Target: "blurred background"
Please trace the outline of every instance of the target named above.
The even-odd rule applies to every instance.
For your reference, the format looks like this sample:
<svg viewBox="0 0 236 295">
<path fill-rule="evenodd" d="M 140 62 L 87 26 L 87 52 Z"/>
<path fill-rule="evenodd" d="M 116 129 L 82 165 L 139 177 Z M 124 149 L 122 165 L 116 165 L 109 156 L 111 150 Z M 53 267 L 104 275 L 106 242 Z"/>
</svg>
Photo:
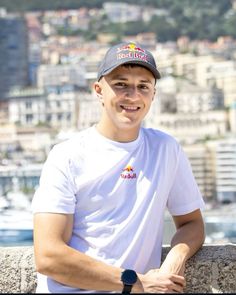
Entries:
<svg viewBox="0 0 236 295">
<path fill-rule="evenodd" d="M 150 112 L 144 122 L 145 126 L 160 129 L 172 135 L 180 142 L 188 156 L 196 179 L 206 203 L 206 208 L 203 212 L 207 231 L 206 243 L 236 243 L 236 36 L 236 0 L 156 0 L 112 1 L 92 0 L 88 1 L 72 0 L 0 0 L 0 246 L 32 245 L 32 217 L 30 205 L 34 192 L 38 185 L 42 166 L 53 145 L 68 138 L 78 131 L 97 123 L 101 110 L 92 89 L 100 60 L 110 45 L 122 41 L 136 41 L 153 53 L 163 78 L 157 83 L 157 93 Z M 168 212 L 166 213 L 164 243 L 169 244 L 174 227 Z"/>
</svg>

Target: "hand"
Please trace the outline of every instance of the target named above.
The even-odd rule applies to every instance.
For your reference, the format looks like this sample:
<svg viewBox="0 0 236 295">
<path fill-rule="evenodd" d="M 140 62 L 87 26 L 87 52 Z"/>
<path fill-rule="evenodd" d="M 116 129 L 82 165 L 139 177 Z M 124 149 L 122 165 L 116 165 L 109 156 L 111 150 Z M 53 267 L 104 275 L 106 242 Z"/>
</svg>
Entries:
<svg viewBox="0 0 236 295">
<path fill-rule="evenodd" d="M 159 270 L 154 269 L 149 271 L 144 275 L 139 276 L 142 283 L 143 289 L 145 293 L 182 293 L 184 288 L 186 284 L 185 278 L 182 276 L 170 273 L 166 273 Z"/>
</svg>

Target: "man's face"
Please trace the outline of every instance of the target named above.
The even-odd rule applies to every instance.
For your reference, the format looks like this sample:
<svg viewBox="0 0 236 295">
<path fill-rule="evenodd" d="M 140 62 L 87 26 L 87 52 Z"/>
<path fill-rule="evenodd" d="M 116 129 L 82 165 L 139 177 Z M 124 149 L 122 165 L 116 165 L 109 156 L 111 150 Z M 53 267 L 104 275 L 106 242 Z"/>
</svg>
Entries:
<svg viewBox="0 0 236 295">
<path fill-rule="evenodd" d="M 130 131 L 139 129 L 140 126 L 143 119 L 148 112 L 155 94 L 155 79 L 151 72 L 144 67 L 136 66 L 120 66 L 109 74 L 102 78 L 99 82 L 95 83 L 95 89 L 101 98 L 101 102 L 103 103 L 103 110 L 101 122 L 109 128 L 115 128 L 113 129 Z"/>
</svg>

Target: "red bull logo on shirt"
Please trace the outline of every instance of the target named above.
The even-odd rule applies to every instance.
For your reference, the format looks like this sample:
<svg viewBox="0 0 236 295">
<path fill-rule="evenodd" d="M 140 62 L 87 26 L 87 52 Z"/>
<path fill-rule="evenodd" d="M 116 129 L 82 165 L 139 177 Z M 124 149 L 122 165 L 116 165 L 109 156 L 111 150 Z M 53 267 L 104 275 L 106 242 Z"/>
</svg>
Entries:
<svg viewBox="0 0 236 295">
<path fill-rule="evenodd" d="M 134 168 L 130 165 L 128 165 L 122 170 L 121 177 L 127 179 L 132 179 L 136 178 L 136 173 L 134 173 Z"/>
<path fill-rule="evenodd" d="M 145 54 L 145 50 L 141 48 L 136 46 L 134 43 L 130 43 L 130 44 L 120 47 L 117 50 L 117 59 L 130 58 L 137 58 L 142 60 L 146 62 L 148 61 L 147 59 L 147 55 Z"/>
</svg>

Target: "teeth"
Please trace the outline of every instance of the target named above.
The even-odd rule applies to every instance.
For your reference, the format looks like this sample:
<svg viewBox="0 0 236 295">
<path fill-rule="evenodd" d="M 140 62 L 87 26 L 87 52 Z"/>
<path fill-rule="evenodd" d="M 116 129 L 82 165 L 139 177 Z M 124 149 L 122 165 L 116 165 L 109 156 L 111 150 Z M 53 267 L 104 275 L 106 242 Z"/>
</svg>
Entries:
<svg viewBox="0 0 236 295">
<path fill-rule="evenodd" d="M 140 107 L 130 106 L 120 106 L 124 109 L 129 110 L 136 110 Z"/>
</svg>

